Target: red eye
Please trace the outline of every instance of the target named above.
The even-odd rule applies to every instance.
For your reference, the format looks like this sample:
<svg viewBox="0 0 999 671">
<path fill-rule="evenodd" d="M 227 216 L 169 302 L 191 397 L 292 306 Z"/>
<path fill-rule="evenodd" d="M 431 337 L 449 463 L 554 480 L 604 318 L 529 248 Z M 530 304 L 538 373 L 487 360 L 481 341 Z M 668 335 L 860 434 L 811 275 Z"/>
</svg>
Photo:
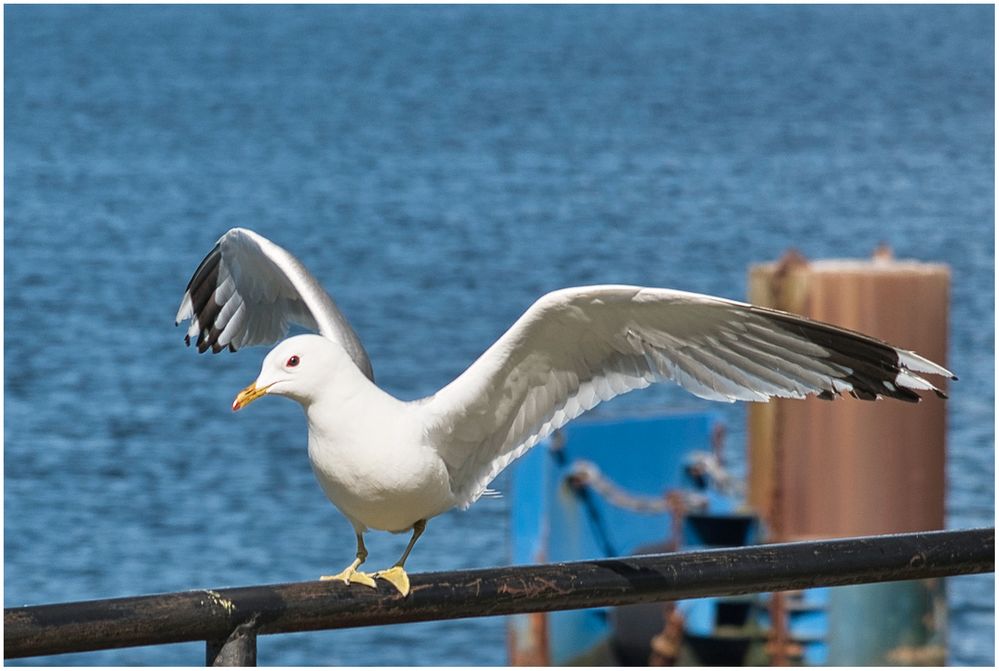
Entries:
<svg viewBox="0 0 999 671">
<path fill-rule="evenodd" d="M 286 363 L 286 367 L 296 367 L 300 362 L 300 358 L 296 355 L 292 355 Z"/>
</svg>

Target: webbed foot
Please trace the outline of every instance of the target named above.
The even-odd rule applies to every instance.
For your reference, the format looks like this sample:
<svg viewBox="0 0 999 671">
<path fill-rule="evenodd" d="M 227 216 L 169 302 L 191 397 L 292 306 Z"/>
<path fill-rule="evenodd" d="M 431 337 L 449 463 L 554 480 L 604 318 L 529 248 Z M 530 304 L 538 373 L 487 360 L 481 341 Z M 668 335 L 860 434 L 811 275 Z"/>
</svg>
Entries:
<svg viewBox="0 0 999 671">
<path fill-rule="evenodd" d="M 400 593 L 404 597 L 408 595 L 410 591 L 410 583 L 408 575 L 402 566 L 392 566 L 394 567 L 377 572 L 373 574 L 375 578 L 381 578 L 392 584 Z"/>
<path fill-rule="evenodd" d="M 324 581 L 331 580 L 341 581 L 348 585 L 354 583 L 365 585 L 372 588 L 376 588 L 374 577 L 370 574 L 357 571 L 354 566 L 350 566 L 336 575 L 330 576 L 321 576 L 320 580 Z"/>
</svg>

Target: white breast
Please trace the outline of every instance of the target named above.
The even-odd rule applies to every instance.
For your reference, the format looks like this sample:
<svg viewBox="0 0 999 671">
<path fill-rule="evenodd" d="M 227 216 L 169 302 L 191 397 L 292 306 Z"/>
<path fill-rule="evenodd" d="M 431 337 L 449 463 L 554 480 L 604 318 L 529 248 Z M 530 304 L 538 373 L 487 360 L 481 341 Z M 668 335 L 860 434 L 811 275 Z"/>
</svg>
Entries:
<svg viewBox="0 0 999 671">
<path fill-rule="evenodd" d="M 334 410 L 312 407 L 309 412 L 309 458 L 316 477 L 327 496 L 358 530 L 368 528 L 396 532 L 408 531 L 418 520 L 428 519 L 454 506 L 447 468 L 437 451 L 426 444 L 419 416 L 409 405 L 380 392 L 374 400 L 352 399 Z"/>
</svg>

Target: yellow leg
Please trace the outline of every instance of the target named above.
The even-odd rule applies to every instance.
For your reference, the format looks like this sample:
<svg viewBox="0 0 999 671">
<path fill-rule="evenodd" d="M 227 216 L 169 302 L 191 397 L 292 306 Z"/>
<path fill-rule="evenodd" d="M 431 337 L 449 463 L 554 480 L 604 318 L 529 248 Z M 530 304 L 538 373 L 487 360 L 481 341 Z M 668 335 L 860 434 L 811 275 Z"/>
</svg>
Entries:
<svg viewBox="0 0 999 671">
<path fill-rule="evenodd" d="M 415 544 L 426 528 L 426 520 L 419 520 L 413 527 L 413 534 L 405 550 L 400 558 L 391 568 L 376 572 L 373 577 L 384 579 L 392 584 L 404 596 L 408 595 L 410 588 L 409 578 L 404 568 L 404 564 Z"/>
<path fill-rule="evenodd" d="M 369 574 L 357 571 L 357 568 L 367 559 L 367 551 L 364 545 L 362 534 L 356 533 L 357 551 L 355 560 L 346 568 L 337 575 L 329 576 L 321 576 L 319 580 L 338 580 L 342 581 L 346 584 L 356 583 L 365 585 L 374 588 L 376 585 L 373 577 Z"/>
</svg>

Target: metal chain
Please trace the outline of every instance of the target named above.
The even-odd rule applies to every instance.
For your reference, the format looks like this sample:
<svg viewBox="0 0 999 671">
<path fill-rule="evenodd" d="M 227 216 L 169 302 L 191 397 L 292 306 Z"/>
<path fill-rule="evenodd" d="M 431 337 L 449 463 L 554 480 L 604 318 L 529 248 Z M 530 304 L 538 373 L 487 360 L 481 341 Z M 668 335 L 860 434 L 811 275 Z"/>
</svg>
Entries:
<svg viewBox="0 0 999 671">
<path fill-rule="evenodd" d="M 708 476 L 714 488 L 723 493 L 733 496 L 741 496 L 745 489 L 744 483 L 729 472 L 724 466 L 718 455 L 707 452 L 691 452 L 688 459 L 688 467 L 692 472 Z"/>
<path fill-rule="evenodd" d="M 612 505 L 638 513 L 659 514 L 675 511 L 679 505 L 687 509 L 695 509 L 700 510 L 706 508 L 708 502 L 705 496 L 692 492 L 676 490 L 662 496 L 637 495 L 628 492 L 605 476 L 593 462 L 577 459 L 569 468 L 569 481 L 574 487 L 589 486 Z"/>
</svg>

